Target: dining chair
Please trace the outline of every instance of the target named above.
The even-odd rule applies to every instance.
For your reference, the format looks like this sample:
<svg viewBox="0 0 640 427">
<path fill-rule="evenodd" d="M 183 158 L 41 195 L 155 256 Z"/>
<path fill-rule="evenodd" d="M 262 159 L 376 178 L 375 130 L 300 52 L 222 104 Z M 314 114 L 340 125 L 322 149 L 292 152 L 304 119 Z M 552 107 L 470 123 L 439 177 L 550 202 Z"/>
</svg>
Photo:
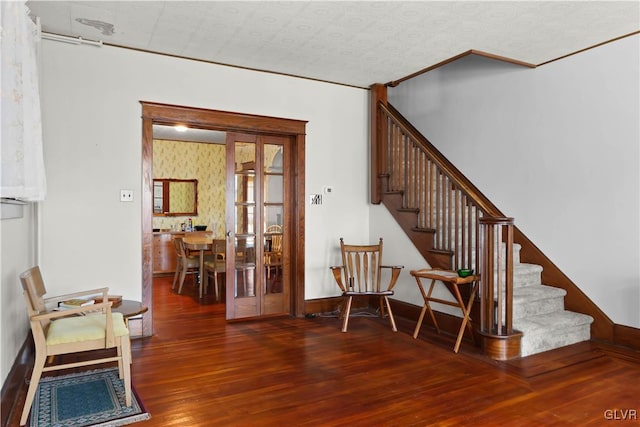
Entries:
<svg viewBox="0 0 640 427">
<path fill-rule="evenodd" d="M 125 404 L 128 408 L 132 404 L 130 367 L 131 361 L 130 335 L 121 313 L 111 312 L 112 302 L 108 301 L 108 288 L 101 288 L 52 297 L 44 298 L 47 293 L 39 266 L 34 266 L 20 275 L 22 286 L 35 347 L 35 360 L 20 421 L 21 426 L 26 424 L 41 376 L 45 372 L 113 362 L 118 362 L 119 378 L 123 380 L 125 391 Z M 83 297 L 93 296 L 96 301 L 94 304 L 58 311 L 53 310 L 61 301 Z M 81 361 L 63 363 L 55 363 L 55 356 L 75 353 L 84 352 Z M 106 349 L 115 349 L 115 355 L 110 356 L 104 352 L 91 352 Z"/>
<path fill-rule="evenodd" d="M 204 291 L 207 293 L 209 281 L 209 275 L 213 276 L 215 297 L 216 297 L 216 301 L 219 301 L 224 282 L 218 282 L 218 275 L 221 273 L 225 273 L 226 269 L 226 239 L 214 239 L 212 245 L 212 250 L 211 250 L 213 257 L 209 260 L 205 260 L 204 265 L 205 272 L 204 273 Z"/>
<path fill-rule="evenodd" d="M 266 273 L 267 292 L 272 293 L 277 292 L 281 287 L 281 276 L 283 261 L 283 255 L 282 234 L 271 235 L 271 242 L 269 246 L 269 250 L 264 253 L 264 266 Z M 272 281 L 272 270 L 274 276 Z"/>
<path fill-rule="evenodd" d="M 178 294 L 181 294 L 186 274 L 192 274 L 196 275 L 199 271 L 199 256 L 188 255 L 185 248 L 183 237 L 177 235 L 173 240 L 177 261 L 176 270 L 172 284 L 172 289 L 175 289 L 175 286 L 179 279 Z"/>
<path fill-rule="evenodd" d="M 337 284 L 342 292 L 343 302 L 341 313 L 343 319 L 342 332 L 347 332 L 348 324 L 353 297 L 379 297 L 380 316 L 384 318 L 386 306 L 393 332 L 397 331 L 395 322 L 388 297 L 394 295 L 393 289 L 403 266 L 386 266 L 382 264 L 383 239 L 381 237 L 378 244 L 364 245 L 346 245 L 341 237 L 340 244 L 342 260 L 342 265 L 330 267 L 332 271 Z M 384 287 L 381 283 L 382 268 L 392 270 L 388 282 Z"/>
<path fill-rule="evenodd" d="M 264 257 L 264 267 L 266 271 L 266 277 L 268 281 L 271 278 L 271 274 L 273 269 L 277 280 L 278 273 L 282 266 L 282 243 L 283 239 L 282 230 L 282 226 L 274 223 L 266 228 L 265 233 L 268 237 L 268 244 L 265 250 Z M 268 284 L 268 292 L 272 292 L 273 290 L 274 283 Z"/>
</svg>

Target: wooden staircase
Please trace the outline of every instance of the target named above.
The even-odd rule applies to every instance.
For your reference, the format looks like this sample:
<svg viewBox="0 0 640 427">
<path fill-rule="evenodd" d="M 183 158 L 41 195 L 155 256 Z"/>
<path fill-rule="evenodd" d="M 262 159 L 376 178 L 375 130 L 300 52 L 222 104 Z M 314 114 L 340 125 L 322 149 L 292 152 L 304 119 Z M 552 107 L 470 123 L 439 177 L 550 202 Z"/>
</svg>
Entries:
<svg viewBox="0 0 640 427">
<path fill-rule="evenodd" d="M 499 250 L 483 248 L 484 243 L 494 238 L 483 238 L 482 224 L 507 220 L 511 231 L 499 235 L 498 242 L 504 243 L 508 234 L 514 253 L 507 257 L 508 265 L 500 265 L 482 278 L 481 288 L 496 290 L 490 297 L 495 303 L 486 303 L 490 314 L 480 321 L 480 333 L 489 336 L 489 342 L 507 342 L 512 338 L 524 335 L 521 343 L 507 345 L 512 349 L 497 352 L 499 359 L 506 359 L 536 353 L 593 337 L 613 343 L 613 323 L 549 260 L 513 224 L 513 219 L 507 218 L 422 135 L 386 101 L 386 87 L 374 84 L 372 92 L 371 200 L 376 204 L 383 203 L 431 267 L 451 269 L 473 268 L 482 273 L 483 265 L 494 265 L 500 258 Z M 575 327 L 579 329 L 572 337 L 561 331 Z M 528 269 L 533 271 L 534 279 L 528 278 L 519 274 Z M 495 261 L 480 262 L 476 254 L 490 258 Z M 483 324 L 487 318 L 498 319 L 497 324 Z M 554 330 L 559 332 L 554 339 L 546 340 Z M 572 313 L 568 310 L 586 314 Z"/>
</svg>

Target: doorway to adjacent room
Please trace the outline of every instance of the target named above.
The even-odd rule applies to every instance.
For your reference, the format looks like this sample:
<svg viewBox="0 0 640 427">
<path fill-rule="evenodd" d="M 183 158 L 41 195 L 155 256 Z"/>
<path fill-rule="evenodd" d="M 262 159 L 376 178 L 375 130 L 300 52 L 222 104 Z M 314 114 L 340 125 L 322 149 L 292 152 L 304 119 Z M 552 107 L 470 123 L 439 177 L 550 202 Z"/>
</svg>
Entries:
<svg viewBox="0 0 640 427">
<path fill-rule="evenodd" d="M 305 121 L 293 120 L 142 102 L 143 135 L 142 144 L 143 187 L 142 196 L 142 257 L 142 301 L 149 309 L 143 323 L 143 335 L 148 336 L 153 334 L 153 169 L 153 125 L 180 126 L 226 132 L 226 203 L 225 223 L 213 230 L 227 241 L 226 271 L 236 272 L 226 275 L 226 308 L 228 320 L 281 314 L 302 316 L 304 312 L 304 167 Z"/>
</svg>

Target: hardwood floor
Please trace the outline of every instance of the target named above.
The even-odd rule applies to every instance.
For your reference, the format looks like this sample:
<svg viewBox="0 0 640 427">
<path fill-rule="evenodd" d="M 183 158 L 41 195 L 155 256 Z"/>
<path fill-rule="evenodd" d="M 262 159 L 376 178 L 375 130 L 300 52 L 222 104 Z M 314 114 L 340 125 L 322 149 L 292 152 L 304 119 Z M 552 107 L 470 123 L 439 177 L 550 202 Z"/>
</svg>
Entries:
<svg viewBox="0 0 640 427">
<path fill-rule="evenodd" d="M 579 344 L 565 349 L 507 363 L 490 361 L 479 355 L 473 346 L 466 342 L 458 356 L 452 352 L 453 337 L 439 337 L 426 333 L 415 341 L 410 334 L 415 322 L 400 319 L 401 332 L 393 333 L 385 320 L 353 317 L 348 333 L 341 333 L 339 319 L 319 317 L 311 319 L 276 319 L 228 324 L 224 319 L 224 306 L 207 301 L 203 304 L 198 303 L 194 286 L 184 285 L 189 295 L 177 296 L 171 292 L 169 279 L 159 279 L 154 282 L 155 337 L 133 341 L 133 383 L 153 417 L 144 424 L 151 426 L 202 426 L 311 425 L 315 426 L 368 425 L 420 426 L 431 425 L 492 425 L 506 423 L 513 425 L 602 425 L 611 417 L 636 417 L 628 422 L 638 423 L 640 408 L 640 358 L 632 353 L 620 358 L 592 343 Z"/>
<path fill-rule="evenodd" d="M 454 336 L 439 337 L 425 328 L 417 341 L 410 336 L 416 321 L 397 318 L 400 331 L 394 334 L 385 319 L 357 317 L 351 319 L 348 333 L 341 333 L 339 319 L 326 317 L 307 319 L 283 318 L 249 322 L 227 323 L 224 318 L 224 304 L 214 304 L 211 297 L 198 301 L 196 288 L 187 282 L 182 296 L 170 291 L 171 278 L 161 278 L 154 281 L 154 337 L 133 340 L 133 384 L 152 417 L 141 426 L 408 426 L 485 426 L 504 425 L 527 426 L 593 426 L 610 424 L 610 419 L 621 425 L 638 425 L 640 421 L 640 358 L 638 353 L 604 347 L 589 342 L 511 362 L 498 362 L 485 359 L 469 342 L 465 342 L 457 355 L 453 353 Z"/>
</svg>

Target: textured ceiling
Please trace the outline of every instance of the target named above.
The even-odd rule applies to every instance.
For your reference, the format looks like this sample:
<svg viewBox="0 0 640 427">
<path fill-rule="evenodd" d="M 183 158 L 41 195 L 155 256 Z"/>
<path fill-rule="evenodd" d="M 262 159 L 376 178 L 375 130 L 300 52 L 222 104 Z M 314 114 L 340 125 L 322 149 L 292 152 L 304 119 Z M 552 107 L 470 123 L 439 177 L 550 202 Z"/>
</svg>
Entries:
<svg viewBox="0 0 640 427">
<path fill-rule="evenodd" d="M 413 1 L 355 1 L 297 1 L 291 2 L 269 1 L 194 1 L 28 1 L 27 5 L 35 16 L 40 17 L 43 31 L 139 49 L 362 87 L 397 80 L 472 49 L 537 65 L 640 30 L 640 1 L 634 1 Z"/>
</svg>

